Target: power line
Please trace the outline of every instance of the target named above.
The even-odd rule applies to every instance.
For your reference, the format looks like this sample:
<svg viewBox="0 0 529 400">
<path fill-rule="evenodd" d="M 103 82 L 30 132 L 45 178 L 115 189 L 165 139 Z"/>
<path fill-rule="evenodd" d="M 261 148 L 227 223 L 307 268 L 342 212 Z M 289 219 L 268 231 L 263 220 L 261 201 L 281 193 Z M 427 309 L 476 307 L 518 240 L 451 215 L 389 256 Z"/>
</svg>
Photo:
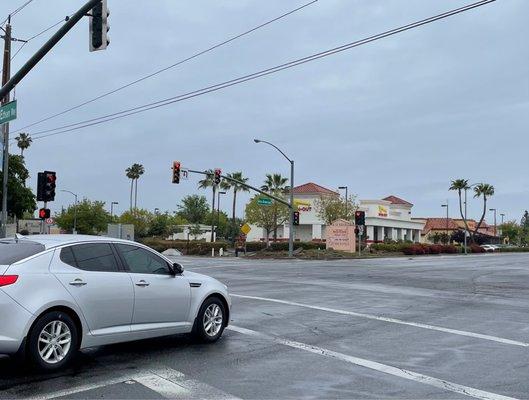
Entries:
<svg viewBox="0 0 529 400">
<path fill-rule="evenodd" d="M 14 10 L 10 13 L 8 15 L 0 24 L 1 25 L 3 25 L 8 21 L 9 17 L 13 17 L 14 16 L 27 6 L 35 0 L 28 0 L 16 9 Z"/>
<path fill-rule="evenodd" d="M 482 0 L 477 2 L 440 14 L 383 32 L 363 39 L 352 42 L 318 53 L 270 68 L 204 88 L 155 102 L 139 106 L 114 113 L 72 124 L 67 125 L 34 133 L 32 137 L 36 140 L 65 133 L 100 124 L 158 108 L 213 92 L 242 83 L 272 74 L 287 69 L 332 55 L 409 30 L 488 4 L 497 0 Z"/>
<path fill-rule="evenodd" d="M 139 78 L 124 85 L 104 93 L 91 99 L 57 113 L 25 126 L 15 131 L 15 132 L 20 132 L 29 128 L 70 112 L 108 96 L 130 87 L 155 76 L 207 53 L 236 40 L 251 33 L 286 17 L 311 5 L 317 2 L 319 0 L 314 0 L 303 5 L 254 27 L 242 33 L 236 35 L 230 38 L 201 51 L 161 69 Z"/>
</svg>

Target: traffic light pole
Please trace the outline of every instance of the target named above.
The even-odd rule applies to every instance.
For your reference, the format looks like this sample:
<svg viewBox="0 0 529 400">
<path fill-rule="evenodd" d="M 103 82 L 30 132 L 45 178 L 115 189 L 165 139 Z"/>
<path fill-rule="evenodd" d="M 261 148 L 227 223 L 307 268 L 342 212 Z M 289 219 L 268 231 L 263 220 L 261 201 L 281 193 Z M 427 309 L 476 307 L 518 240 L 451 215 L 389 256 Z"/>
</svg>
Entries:
<svg viewBox="0 0 529 400">
<path fill-rule="evenodd" d="M 0 234 L 3 238 L 7 237 L 7 200 L 9 160 L 9 122 L 6 122 L 3 126 L 3 140 L 4 144 L 3 149 L 3 164 L 2 168 L 3 172 L 2 197 L 1 231 Z M 4 86 L 10 79 L 11 53 L 11 19 L 9 15 L 8 22 L 5 29 L 4 42 L 3 72 L 2 77 L 2 85 Z M 10 98 L 9 92 L 0 96 L 2 106 L 3 105 L 9 102 Z"/>
</svg>

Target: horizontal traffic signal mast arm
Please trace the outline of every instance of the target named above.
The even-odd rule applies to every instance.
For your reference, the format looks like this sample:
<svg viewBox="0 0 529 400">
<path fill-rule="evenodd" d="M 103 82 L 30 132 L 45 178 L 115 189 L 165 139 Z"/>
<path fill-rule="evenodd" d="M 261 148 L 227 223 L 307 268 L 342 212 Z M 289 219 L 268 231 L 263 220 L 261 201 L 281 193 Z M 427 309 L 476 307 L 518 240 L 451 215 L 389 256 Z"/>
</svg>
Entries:
<svg viewBox="0 0 529 400">
<path fill-rule="evenodd" d="M 91 9 L 96 5 L 102 1 L 100 0 L 90 0 L 65 22 L 65 23 L 22 67 L 0 90 L 0 99 L 3 99 L 45 56 Z"/>
<path fill-rule="evenodd" d="M 253 190 L 276 201 L 285 205 L 289 207 L 290 208 L 291 206 L 289 202 L 282 199 L 266 192 L 262 190 L 247 184 L 247 183 L 242 182 L 224 175 L 221 175 L 222 178 L 227 180 L 238 184 Z M 191 173 L 195 173 L 205 175 L 210 175 L 212 174 L 205 171 L 192 170 L 191 169 L 187 170 Z"/>
</svg>

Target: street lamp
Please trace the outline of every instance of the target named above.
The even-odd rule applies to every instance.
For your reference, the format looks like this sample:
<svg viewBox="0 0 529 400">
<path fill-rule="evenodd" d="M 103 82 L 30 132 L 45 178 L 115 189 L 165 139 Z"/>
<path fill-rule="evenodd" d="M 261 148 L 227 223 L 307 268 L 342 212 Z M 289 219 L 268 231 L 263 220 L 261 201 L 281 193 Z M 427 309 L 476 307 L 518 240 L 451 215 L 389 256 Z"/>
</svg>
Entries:
<svg viewBox="0 0 529 400">
<path fill-rule="evenodd" d="M 345 211 L 346 217 L 348 214 L 348 186 L 339 186 L 338 189 L 341 190 L 345 190 Z"/>
<path fill-rule="evenodd" d="M 119 202 L 111 202 L 111 209 L 110 213 L 111 215 L 111 219 L 113 219 L 113 209 L 114 205 L 119 205 Z"/>
<path fill-rule="evenodd" d="M 442 204 L 441 207 L 445 208 L 446 206 L 446 230 L 447 240 L 448 244 L 450 242 L 449 237 L 448 230 L 449 232 L 449 206 L 448 199 L 446 203 L 447 204 Z"/>
<path fill-rule="evenodd" d="M 61 190 L 61 192 L 64 192 L 72 194 L 75 198 L 74 213 L 74 217 L 73 234 L 77 234 L 77 210 L 78 198 L 77 194 L 72 192 L 73 191 L 65 190 Z"/>
<path fill-rule="evenodd" d="M 501 223 L 500 227 L 501 225 L 500 234 L 500 242 L 502 242 L 503 232 L 503 227 L 505 214 L 504 213 L 500 213 L 501 219 Z"/>
<path fill-rule="evenodd" d="M 497 237 L 497 209 L 495 208 L 490 208 L 489 211 L 493 211 L 494 213 L 494 236 Z"/>
<path fill-rule="evenodd" d="M 215 242 L 216 240 L 217 232 L 220 221 L 220 194 L 224 195 L 228 192 L 222 191 L 220 191 L 216 193 L 218 193 L 217 200 L 217 225 L 215 231 L 216 233 L 215 238 Z"/>
<path fill-rule="evenodd" d="M 289 162 L 291 167 L 290 188 L 290 214 L 289 227 L 290 225 L 289 234 L 289 257 L 293 257 L 294 239 L 294 224 L 293 226 L 294 218 L 294 200 L 293 196 L 294 182 L 294 160 L 290 159 L 284 152 L 275 145 L 267 141 L 262 140 L 258 139 L 254 139 L 254 143 L 264 143 L 270 145 L 283 155 Z"/>
</svg>

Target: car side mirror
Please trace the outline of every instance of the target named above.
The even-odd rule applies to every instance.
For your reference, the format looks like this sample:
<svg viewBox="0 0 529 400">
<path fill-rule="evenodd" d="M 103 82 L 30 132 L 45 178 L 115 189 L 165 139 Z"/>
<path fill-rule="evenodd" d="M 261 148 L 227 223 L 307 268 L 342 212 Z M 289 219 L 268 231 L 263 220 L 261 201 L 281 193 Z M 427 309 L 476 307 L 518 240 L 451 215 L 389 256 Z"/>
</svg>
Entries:
<svg viewBox="0 0 529 400">
<path fill-rule="evenodd" d="M 179 275 L 183 273 L 184 271 L 184 269 L 182 265 L 178 263 L 174 263 L 172 266 L 172 269 L 175 275 Z"/>
</svg>

